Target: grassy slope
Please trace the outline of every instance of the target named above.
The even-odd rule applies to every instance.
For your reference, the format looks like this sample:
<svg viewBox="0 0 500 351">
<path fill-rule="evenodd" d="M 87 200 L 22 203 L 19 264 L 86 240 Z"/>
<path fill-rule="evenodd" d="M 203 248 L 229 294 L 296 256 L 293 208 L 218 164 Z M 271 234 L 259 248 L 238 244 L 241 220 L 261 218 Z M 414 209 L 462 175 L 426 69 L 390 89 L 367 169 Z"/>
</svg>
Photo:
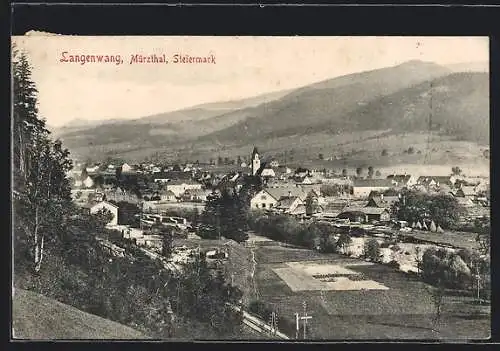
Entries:
<svg viewBox="0 0 500 351">
<path fill-rule="evenodd" d="M 13 298 L 13 337 L 17 339 L 33 339 L 42 340 L 65 339 L 149 339 L 149 337 L 129 327 L 82 311 L 70 306 L 36 293 L 20 289 L 16 289 Z"/>
</svg>

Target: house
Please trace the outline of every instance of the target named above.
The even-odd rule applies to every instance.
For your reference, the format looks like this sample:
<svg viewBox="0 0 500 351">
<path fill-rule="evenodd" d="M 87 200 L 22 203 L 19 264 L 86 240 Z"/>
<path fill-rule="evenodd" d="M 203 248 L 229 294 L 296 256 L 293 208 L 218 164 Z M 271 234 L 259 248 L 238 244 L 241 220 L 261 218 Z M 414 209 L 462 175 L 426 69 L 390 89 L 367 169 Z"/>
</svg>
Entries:
<svg viewBox="0 0 500 351">
<path fill-rule="evenodd" d="M 203 202 L 207 201 L 207 197 L 211 192 L 210 190 L 200 189 L 187 189 L 183 195 L 182 194 L 182 198 L 184 201 Z"/>
<path fill-rule="evenodd" d="M 99 170 L 100 166 L 98 165 L 93 165 L 95 166 L 86 167 L 86 169 L 85 169 L 87 173 L 97 173 Z"/>
<path fill-rule="evenodd" d="M 304 202 L 297 196 L 282 196 L 278 201 L 275 207 L 275 209 L 284 213 L 290 213 L 295 211 L 299 205 L 304 205 Z"/>
<path fill-rule="evenodd" d="M 291 174 L 293 170 L 290 168 L 286 166 L 282 165 L 278 165 L 277 167 L 277 171 L 281 174 L 283 174 L 287 175 Z M 272 167 L 272 164 L 271 165 Z"/>
<path fill-rule="evenodd" d="M 347 219 L 351 222 L 355 222 L 362 223 L 366 222 L 366 217 L 365 213 L 359 210 L 347 208 L 346 208 L 339 214 L 338 214 L 337 218 L 342 219 Z"/>
<path fill-rule="evenodd" d="M 384 222 L 390 220 L 390 215 L 389 211 L 385 208 L 371 207 L 365 207 L 357 208 L 351 207 L 347 207 L 336 217 L 342 219 L 348 219 L 352 222 L 357 222 L 364 223 L 372 221 L 380 221 Z"/>
<path fill-rule="evenodd" d="M 317 196 L 321 195 L 321 190 L 322 184 L 300 184 L 296 186 L 298 187 L 298 188 L 303 190 L 306 193 L 310 193 L 312 190 Z"/>
<path fill-rule="evenodd" d="M 464 198 L 465 197 L 470 198 L 472 199 L 476 197 L 476 191 L 474 186 L 462 186 L 462 187 L 458 189 L 455 193 L 455 197 L 460 197 Z"/>
<path fill-rule="evenodd" d="M 160 191 L 160 201 L 165 202 L 177 202 L 177 199 L 174 193 L 170 190 L 164 190 Z"/>
<path fill-rule="evenodd" d="M 94 187 L 95 184 L 93 179 L 89 176 L 87 176 L 82 182 L 84 187 L 86 188 L 90 188 Z"/>
<path fill-rule="evenodd" d="M 344 211 L 348 204 L 346 201 L 330 201 L 332 202 L 328 202 L 325 204 L 320 204 L 322 211 L 320 216 L 323 217 L 334 218 Z"/>
<path fill-rule="evenodd" d="M 367 204 L 365 207 L 383 208 L 390 209 L 393 203 L 397 202 L 399 200 L 399 196 L 386 196 L 382 194 L 370 196 Z"/>
<path fill-rule="evenodd" d="M 366 198 L 369 196 L 370 192 L 375 191 L 382 192 L 390 189 L 393 185 L 392 181 L 387 179 L 358 179 L 354 181 L 353 188 L 352 193 L 353 191 L 353 197 L 358 198 Z"/>
<path fill-rule="evenodd" d="M 280 166 L 278 161 L 274 159 L 270 162 L 270 167 L 274 168 L 278 168 Z"/>
<path fill-rule="evenodd" d="M 109 164 L 106 169 L 109 172 L 115 172 L 117 167 L 115 165 L 111 164 Z"/>
<path fill-rule="evenodd" d="M 164 172 L 160 172 L 160 173 L 155 174 L 154 178 L 153 176 L 153 181 L 156 183 L 166 183 L 170 181 L 170 178 L 168 174 Z"/>
<path fill-rule="evenodd" d="M 455 176 L 420 176 L 417 180 L 417 184 L 415 185 L 422 185 L 428 187 L 438 187 L 441 185 L 445 185 L 452 186 L 455 184 L 456 180 Z"/>
<path fill-rule="evenodd" d="M 391 181 L 395 187 L 411 187 L 416 184 L 417 184 L 417 178 L 411 175 L 409 175 L 405 173 L 406 174 L 394 174 L 387 176 L 387 179 Z"/>
<path fill-rule="evenodd" d="M 366 215 L 366 222 L 374 221 L 385 222 L 390 220 L 390 213 L 388 209 L 387 208 L 373 207 L 365 207 L 360 210 Z"/>
<path fill-rule="evenodd" d="M 121 167 L 121 172 L 124 173 L 131 173 L 135 171 L 134 167 L 133 167 L 130 165 L 126 163 L 123 163 Z"/>
<path fill-rule="evenodd" d="M 261 178 L 262 177 L 273 178 L 276 176 L 275 171 L 271 168 L 264 168 L 260 173 Z"/>
<path fill-rule="evenodd" d="M 202 184 L 200 183 L 188 180 L 174 180 L 167 183 L 166 184 L 166 190 L 170 190 L 174 193 L 176 197 L 180 197 L 181 195 L 185 193 L 186 190 L 191 189 L 202 189 Z"/>
<path fill-rule="evenodd" d="M 280 199 L 283 197 L 298 197 L 301 201 L 305 201 L 307 194 L 303 192 L 303 190 L 296 187 L 284 187 L 282 188 L 266 188 L 257 193 L 250 201 L 250 205 L 251 209 L 267 209 L 275 207 Z"/>
<path fill-rule="evenodd" d="M 118 213 L 119 207 L 109 202 L 105 201 L 102 201 L 97 203 L 90 206 L 90 214 L 94 214 L 98 212 L 103 209 L 109 210 L 113 216 L 113 217 L 109 223 L 108 221 L 108 224 L 113 225 L 117 225 L 118 223 Z"/>
</svg>

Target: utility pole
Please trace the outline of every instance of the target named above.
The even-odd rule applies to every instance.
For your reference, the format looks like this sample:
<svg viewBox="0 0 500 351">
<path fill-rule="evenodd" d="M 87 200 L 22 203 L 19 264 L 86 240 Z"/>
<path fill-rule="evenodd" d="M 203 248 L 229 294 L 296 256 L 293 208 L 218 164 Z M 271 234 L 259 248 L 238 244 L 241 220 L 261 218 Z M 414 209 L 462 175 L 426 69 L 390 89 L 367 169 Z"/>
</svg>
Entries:
<svg viewBox="0 0 500 351">
<path fill-rule="evenodd" d="M 277 315 L 275 311 L 274 310 L 271 314 L 269 322 L 270 324 L 270 334 L 271 336 L 275 336 L 277 332 Z"/>
<path fill-rule="evenodd" d="M 306 339 L 307 327 L 307 320 L 312 319 L 312 316 L 308 316 L 307 313 L 307 305 L 305 301 L 303 303 L 303 316 L 299 316 L 299 313 L 295 313 L 296 319 L 296 339 L 300 338 L 299 337 L 299 320 L 303 320 L 303 339 Z"/>
<path fill-rule="evenodd" d="M 299 313 L 295 313 L 296 321 L 296 334 L 295 338 L 298 339 L 299 339 Z"/>
<path fill-rule="evenodd" d="M 477 297 L 479 303 L 480 301 L 480 277 L 479 266 L 479 262 L 476 262 L 476 269 L 477 287 Z"/>
</svg>

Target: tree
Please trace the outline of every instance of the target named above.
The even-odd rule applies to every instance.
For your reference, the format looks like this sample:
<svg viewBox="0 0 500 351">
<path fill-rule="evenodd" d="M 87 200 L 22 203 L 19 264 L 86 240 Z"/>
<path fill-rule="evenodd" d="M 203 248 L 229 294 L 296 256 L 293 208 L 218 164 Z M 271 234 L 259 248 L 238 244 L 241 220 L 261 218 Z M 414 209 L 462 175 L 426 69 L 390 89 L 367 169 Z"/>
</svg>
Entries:
<svg viewBox="0 0 500 351">
<path fill-rule="evenodd" d="M 200 231 L 200 235 L 205 238 L 216 238 L 223 236 L 229 239 L 233 239 L 239 243 L 248 239 L 248 234 L 246 233 L 247 219 L 247 207 L 243 200 L 234 190 L 228 189 L 222 189 L 220 194 L 213 193 L 207 197 L 207 202 L 201 217 Z"/>
<path fill-rule="evenodd" d="M 325 159 L 324 158 L 324 155 L 321 153 L 318 154 L 318 159 L 321 160 Z"/>
<path fill-rule="evenodd" d="M 340 194 L 340 190 L 338 185 L 330 185 L 326 184 L 321 186 L 320 191 L 321 195 L 326 196 L 337 196 Z"/>
<path fill-rule="evenodd" d="M 476 241 L 479 245 L 479 249 L 481 254 L 485 255 L 490 253 L 491 244 L 490 243 L 491 234 L 490 219 L 489 217 L 483 217 L 474 219 L 474 229 L 477 234 Z"/>
<path fill-rule="evenodd" d="M 436 287 L 432 287 L 429 289 L 434 307 L 435 309 L 435 313 L 433 319 L 433 324 L 435 328 L 439 323 L 441 319 L 442 313 L 442 309 L 444 301 L 445 291 L 443 284 L 438 283 Z"/>
<path fill-rule="evenodd" d="M 241 325 L 242 319 L 241 313 L 234 310 L 230 305 L 237 305 L 242 296 L 241 291 L 233 286 L 226 284 L 223 274 L 219 269 L 213 277 L 205 259 L 201 257 L 197 257 L 194 261 L 186 265 L 185 274 L 179 278 L 178 287 L 182 294 L 177 295 L 177 299 L 175 302 L 175 308 L 177 312 L 188 317 L 207 323 L 220 335 L 225 335 L 230 334 Z"/>
<path fill-rule="evenodd" d="M 241 156 L 237 156 L 237 166 L 239 166 L 243 163 L 242 162 Z"/>
<path fill-rule="evenodd" d="M 416 246 L 414 250 L 415 252 L 415 262 L 417 266 L 417 273 L 420 274 L 421 267 L 422 265 L 421 248 L 418 246 Z"/>
<path fill-rule="evenodd" d="M 339 237 L 336 243 L 336 246 L 341 249 L 342 249 L 343 253 L 347 253 L 347 250 L 351 243 L 352 243 L 352 239 L 350 235 L 346 232 L 342 232 Z"/>
<path fill-rule="evenodd" d="M 374 168 L 371 166 L 369 166 L 368 169 L 368 177 L 371 178 L 373 177 L 374 172 Z"/>
<path fill-rule="evenodd" d="M 172 230 L 165 230 L 162 234 L 162 256 L 168 259 L 171 257 L 173 249 L 173 234 Z"/>
<path fill-rule="evenodd" d="M 380 260 L 380 246 L 377 240 L 375 239 L 370 239 L 364 243 L 364 253 L 366 257 L 375 262 L 379 262 Z"/>
<path fill-rule="evenodd" d="M 65 175 L 72 167 L 68 150 L 63 148 L 59 140 L 53 142 L 50 138 L 43 119 L 38 116 L 37 101 L 38 92 L 35 85 L 31 79 L 31 67 L 24 53 L 20 53 L 14 45 L 12 62 L 13 66 L 13 128 L 14 196 L 14 207 L 16 219 L 16 228 L 26 241 L 26 249 L 29 249 L 34 271 L 39 273 L 43 259 L 46 239 L 55 240 L 64 233 L 67 214 L 72 210 L 70 181 Z"/>
<path fill-rule="evenodd" d="M 407 149 L 408 154 L 413 154 L 415 151 L 414 146 L 413 148 L 412 146 Z"/>
<path fill-rule="evenodd" d="M 457 166 L 453 167 L 452 168 L 452 175 L 457 176 L 461 175 L 462 174 L 462 170 Z"/>
<path fill-rule="evenodd" d="M 392 205 L 391 210 L 393 215 L 400 220 L 404 220 L 410 223 L 434 220 L 435 223 L 445 229 L 452 228 L 458 220 L 464 209 L 458 203 L 454 197 L 446 194 L 428 194 L 415 191 L 406 191 L 402 193 L 402 197 Z"/>
<path fill-rule="evenodd" d="M 387 156 L 388 154 L 388 153 L 387 149 L 383 149 L 381 153 L 382 156 Z"/>
<path fill-rule="evenodd" d="M 362 175 L 363 169 L 362 167 L 357 167 L 356 169 L 356 173 L 357 177 L 360 177 Z"/>
<path fill-rule="evenodd" d="M 97 227 L 98 229 L 103 230 L 108 223 L 112 220 L 114 216 L 111 212 L 111 211 L 105 208 L 101 208 L 94 214 L 93 215 L 96 221 Z"/>
<path fill-rule="evenodd" d="M 347 177 L 347 170 L 346 169 L 342 169 L 342 175 L 343 177 Z"/>
<path fill-rule="evenodd" d="M 375 173 L 375 176 L 380 177 L 381 175 L 381 173 L 378 169 Z"/>
<path fill-rule="evenodd" d="M 210 239 L 214 239 L 219 237 L 220 233 L 220 224 L 221 210 L 219 206 L 219 194 L 213 192 L 207 196 L 207 201 L 204 209 L 201 215 L 200 222 L 199 235 L 204 238 Z"/>
<path fill-rule="evenodd" d="M 306 215 L 311 215 L 317 212 L 318 208 L 317 198 L 314 196 L 312 192 L 309 192 L 305 199 Z"/>
</svg>

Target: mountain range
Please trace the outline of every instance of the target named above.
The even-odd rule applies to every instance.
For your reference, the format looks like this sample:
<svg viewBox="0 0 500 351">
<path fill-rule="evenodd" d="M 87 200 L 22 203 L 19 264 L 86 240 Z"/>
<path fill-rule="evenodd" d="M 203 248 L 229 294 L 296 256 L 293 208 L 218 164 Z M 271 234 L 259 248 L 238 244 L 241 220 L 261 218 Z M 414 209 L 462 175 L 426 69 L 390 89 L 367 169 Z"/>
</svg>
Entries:
<svg viewBox="0 0 500 351">
<path fill-rule="evenodd" d="M 423 148 L 441 150 L 444 142 L 447 149 L 442 152 L 451 163 L 465 157 L 471 161 L 481 157 L 477 153 L 489 144 L 489 78 L 486 63 L 474 63 L 444 66 L 429 62 L 413 60 L 396 66 L 341 76 L 295 89 L 267 94 L 240 100 L 205 104 L 181 110 L 130 120 L 109 120 L 96 123 L 75 121 L 70 125 L 54 130 L 54 134 L 62 139 L 66 146 L 77 156 L 94 158 L 119 157 L 138 161 L 151 154 L 161 158 L 207 159 L 219 156 L 230 157 L 249 154 L 255 144 L 273 155 L 280 155 L 287 151 L 295 152 L 297 159 L 310 159 L 319 153 L 341 159 L 352 158 L 373 160 L 373 156 L 380 156 L 381 149 L 388 149 L 393 156 L 403 154 L 402 146 L 411 143 Z M 420 156 L 430 162 L 442 162 L 442 157 L 432 158 L 425 152 Z M 452 157 L 457 149 L 464 150 L 476 150 L 467 155 L 457 155 L 457 160 Z M 423 160 L 396 160 L 400 156 L 391 158 L 396 162 L 419 162 Z M 454 146 L 449 143 L 461 143 Z"/>
</svg>

